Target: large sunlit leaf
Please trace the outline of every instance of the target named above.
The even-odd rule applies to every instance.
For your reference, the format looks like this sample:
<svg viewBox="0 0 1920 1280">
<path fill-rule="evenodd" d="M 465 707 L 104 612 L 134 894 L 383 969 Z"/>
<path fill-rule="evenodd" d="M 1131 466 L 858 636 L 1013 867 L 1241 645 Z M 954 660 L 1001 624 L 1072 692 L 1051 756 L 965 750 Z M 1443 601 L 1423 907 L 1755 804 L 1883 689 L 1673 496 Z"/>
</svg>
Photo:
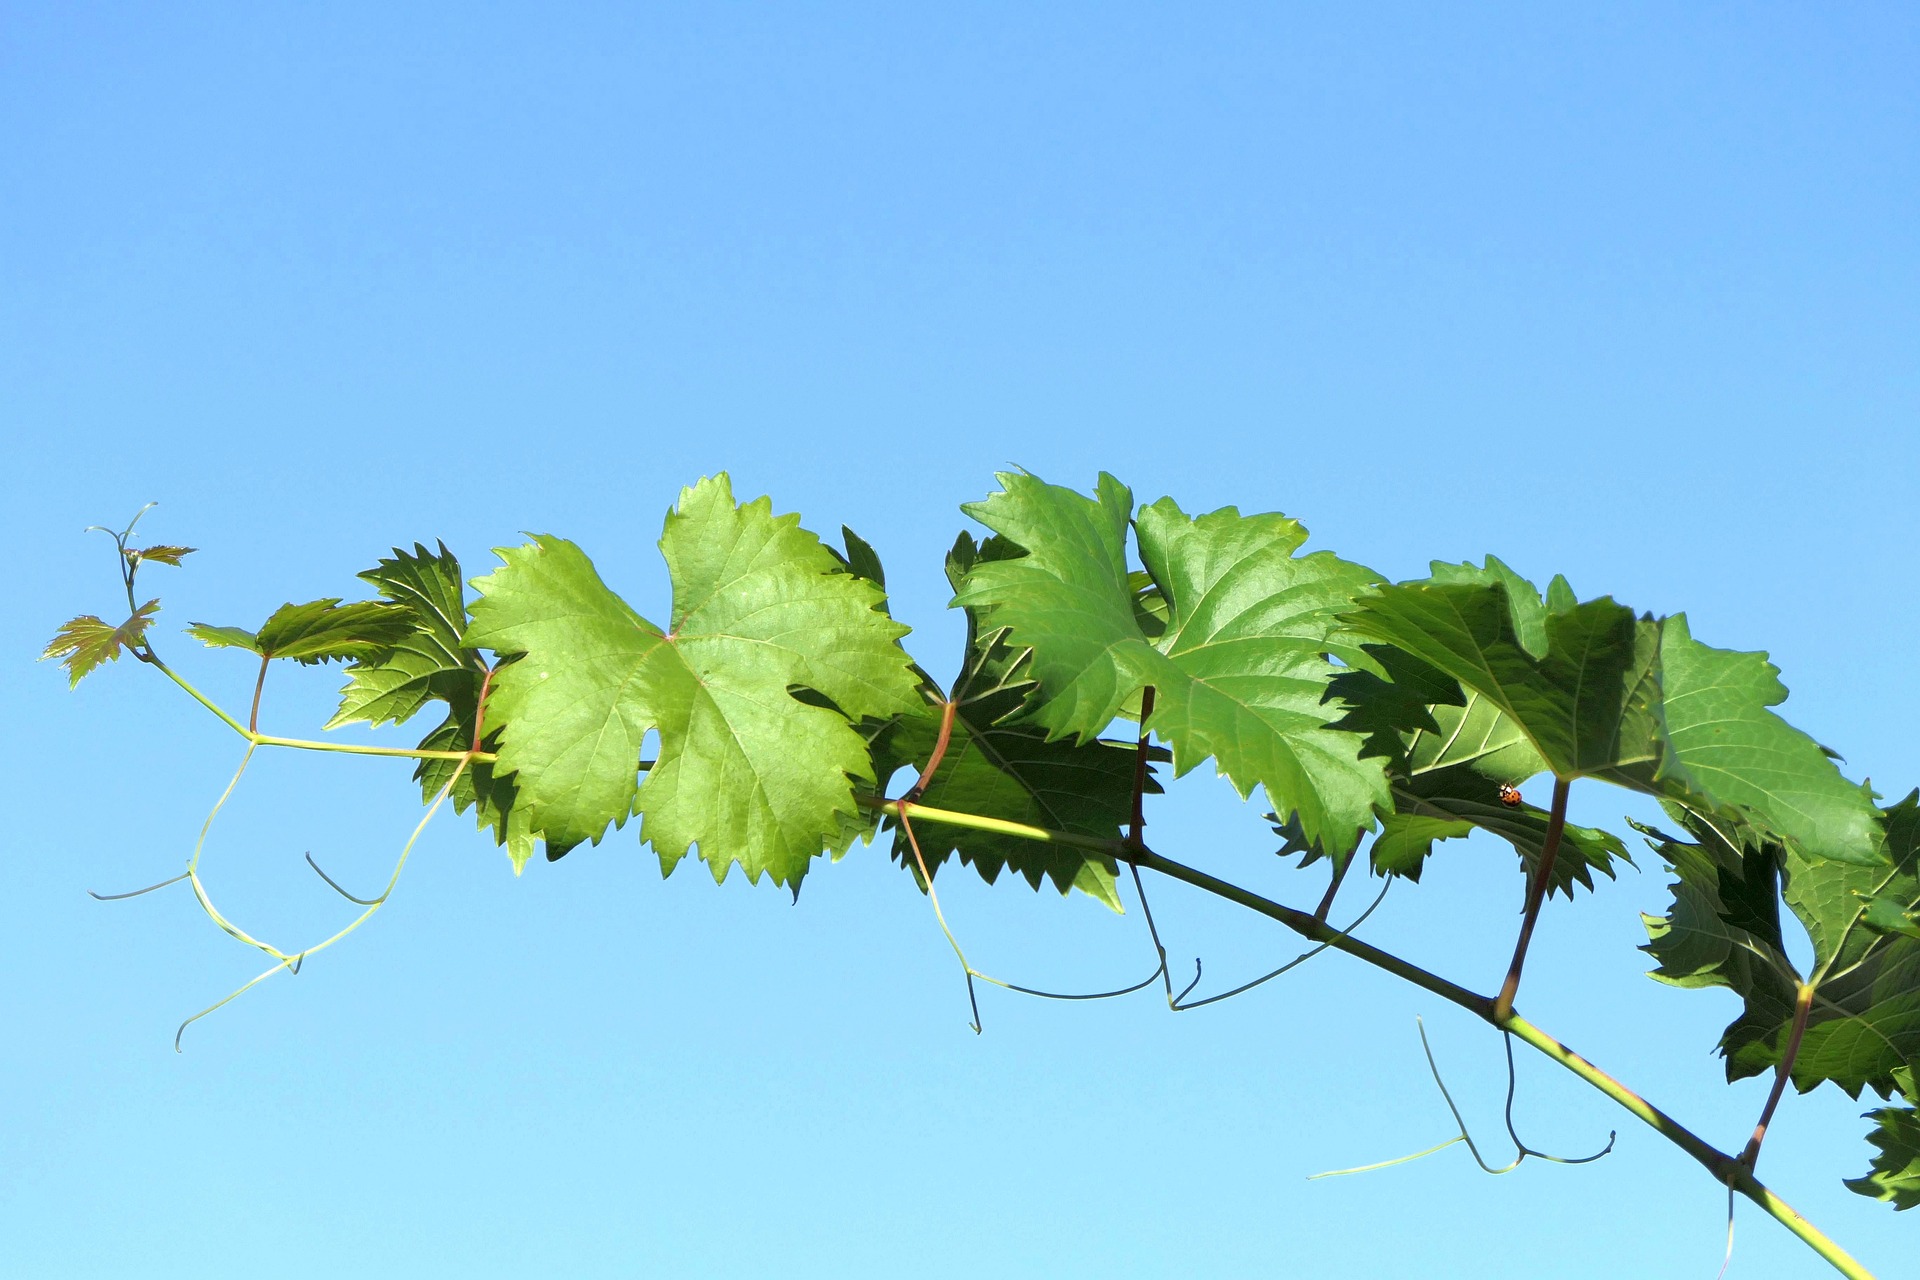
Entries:
<svg viewBox="0 0 1920 1280">
<path fill-rule="evenodd" d="M 1335 669 L 1326 654 L 1341 651 L 1336 618 L 1377 576 L 1324 551 L 1296 557 L 1307 531 L 1281 515 L 1242 516 L 1232 507 L 1191 518 L 1168 498 L 1141 509 L 1135 522 L 1147 584 L 1131 576 L 1126 558 L 1131 492 L 1103 474 L 1093 499 L 1022 473 L 1001 475 L 1002 491 L 964 509 L 1026 554 L 976 565 L 954 603 L 982 610 L 984 628 L 1008 630 L 1010 644 L 1033 650 L 1031 670 L 1041 692 L 1032 719 L 1055 736 L 1091 743 L 1149 687 L 1156 691 L 1150 729 L 1171 746 L 1177 775 L 1210 758 L 1243 796 L 1260 785 L 1278 812 L 1297 813 L 1308 837 L 1337 855 L 1351 850 L 1378 810 L 1391 807 L 1379 762 L 1360 759 L 1360 738 L 1330 728 L 1337 712 L 1321 702 Z"/>
<path fill-rule="evenodd" d="M 670 625 L 665 631 L 642 618 L 609 590 L 575 544 L 548 535 L 500 552 L 505 565 L 480 581 L 466 644 L 520 657 L 497 675 L 490 709 L 501 725 L 500 771 L 513 773 L 530 828 L 548 841 L 549 854 L 595 840 L 632 812 L 643 815 L 642 834 L 669 869 L 697 845 L 718 880 L 737 861 L 750 876 L 796 886 L 814 855 L 844 848 L 858 833 L 854 783 L 873 784 L 867 743 L 848 720 L 906 713 L 921 705 L 909 661 L 897 641 L 907 630 L 880 611 L 881 591 L 847 571 L 794 516 L 774 516 L 766 498 L 736 507 L 724 475 L 686 489 L 660 540 L 674 589 Z M 657 729 L 661 748 L 644 784 L 636 787 L 641 741 Z M 832 706 L 793 697 L 794 685 L 813 691 Z"/>
</svg>

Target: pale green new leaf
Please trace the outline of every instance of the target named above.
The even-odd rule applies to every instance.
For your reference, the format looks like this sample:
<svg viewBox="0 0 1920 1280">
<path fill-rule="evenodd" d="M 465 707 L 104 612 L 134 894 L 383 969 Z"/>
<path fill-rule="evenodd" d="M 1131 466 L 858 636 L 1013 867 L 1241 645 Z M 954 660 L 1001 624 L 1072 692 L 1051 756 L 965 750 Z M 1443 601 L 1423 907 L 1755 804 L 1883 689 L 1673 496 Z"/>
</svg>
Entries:
<svg viewBox="0 0 1920 1280">
<path fill-rule="evenodd" d="M 1278 812 L 1297 812 L 1308 839 L 1344 855 L 1390 802 L 1380 763 L 1359 758 L 1360 738 L 1331 728 L 1335 712 L 1321 703 L 1335 670 L 1326 654 L 1345 651 L 1335 619 L 1377 576 L 1326 553 L 1294 556 L 1307 532 L 1281 515 L 1242 516 L 1233 508 L 1189 518 L 1168 498 L 1141 509 L 1136 520 L 1140 554 L 1150 581 L 1145 588 L 1129 574 L 1125 553 L 1132 495 L 1112 477 L 1102 475 L 1093 499 L 1024 474 L 1002 474 L 1002 491 L 964 510 L 1026 552 L 1023 556 L 977 564 L 953 602 L 982 610 L 983 627 L 1008 630 L 1010 644 L 1033 649 L 1032 670 L 1041 694 L 1031 718 L 1054 735 L 1092 743 L 1114 718 L 1136 706 L 1143 688 L 1155 689 L 1152 731 L 1171 746 L 1177 775 L 1210 758 L 1243 796 L 1261 785 Z M 1166 618 L 1157 635 L 1146 624 Z"/>
<path fill-rule="evenodd" d="M 155 545 L 144 548 L 128 548 L 125 553 L 129 559 L 136 564 L 155 563 L 178 567 L 186 555 L 194 553 L 195 548 L 177 545 Z"/>
<path fill-rule="evenodd" d="M 63 624 L 40 656 L 41 661 L 61 658 L 69 677 L 70 688 L 75 687 L 89 673 L 108 661 L 116 661 L 122 652 L 140 644 L 159 607 L 157 597 L 139 607 L 127 620 L 117 625 L 107 623 L 95 615 L 80 615 Z"/>
<path fill-rule="evenodd" d="M 660 539 L 673 585 L 671 624 L 666 632 L 641 618 L 605 586 L 582 551 L 566 540 L 543 536 L 500 553 L 506 564 L 475 584 L 480 593 L 465 644 L 521 656 L 497 674 L 491 707 L 503 727 L 498 769 L 513 773 L 530 826 L 555 850 L 595 840 L 632 812 L 643 815 L 643 832 L 668 870 L 696 845 L 718 880 L 738 861 L 750 876 L 795 886 L 822 849 L 839 849 L 856 836 L 854 784 L 874 781 L 867 745 L 848 720 L 902 714 L 919 706 L 915 680 L 898 640 L 907 630 L 882 613 L 879 589 L 852 575 L 792 516 L 775 517 L 766 498 L 736 507 L 724 475 L 685 490 Z M 660 754 L 642 786 L 636 785 L 641 740 L 657 729 Z M 792 696 L 795 685 L 820 694 L 832 708 Z"/>
<path fill-rule="evenodd" d="M 202 641 L 209 648 L 238 648 L 259 655 L 258 639 L 254 632 L 236 626 L 224 626 L 192 622 L 186 630 L 187 634 Z"/>
</svg>

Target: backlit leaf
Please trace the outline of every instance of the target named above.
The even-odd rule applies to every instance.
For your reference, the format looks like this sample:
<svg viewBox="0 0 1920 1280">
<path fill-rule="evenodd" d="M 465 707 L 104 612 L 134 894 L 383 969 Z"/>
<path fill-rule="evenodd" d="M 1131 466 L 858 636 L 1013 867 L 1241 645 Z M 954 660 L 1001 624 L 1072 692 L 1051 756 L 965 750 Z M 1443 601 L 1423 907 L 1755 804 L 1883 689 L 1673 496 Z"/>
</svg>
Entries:
<svg viewBox="0 0 1920 1280">
<path fill-rule="evenodd" d="M 897 642 L 906 630 L 880 610 L 880 590 L 853 575 L 791 516 L 775 517 L 766 498 L 736 507 L 724 475 L 685 490 L 660 539 L 673 585 L 671 624 L 665 632 L 639 616 L 605 586 L 582 551 L 549 535 L 500 552 L 505 565 L 482 580 L 465 644 L 521 657 L 497 675 L 491 707 L 502 723 L 499 770 L 513 773 L 527 821 L 555 850 L 598 839 L 631 812 L 643 815 L 642 833 L 669 869 L 696 846 L 719 880 L 735 861 L 752 877 L 795 886 L 822 849 L 840 849 L 858 835 L 854 782 L 874 782 L 868 748 L 848 719 L 900 715 L 921 705 L 909 661 Z M 657 729 L 660 754 L 643 785 L 636 786 L 641 740 Z M 814 690 L 832 707 L 793 697 L 791 685 Z"/>
<path fill-rule="evenodd" d="M 117 625 L 107 623 L 95 615 L 80 615 L 63 624 L 39 657 L 43 661 L 60 657 L 69 677 L 70 688 L 75 687 L 89 673 L 107 661 L 117 661 L 122 651 L 140 644 L 159 607 L 158 598 L 145 603 L 125 621 Z"/>
<path fill-rule="evenodd" d="M 1194 518 L 1166 498 L 1138 512 L 1137 537 L 1151 593 L 1130 575 L 1126 557 L 1131 494 L 1104 474 L 1093 499 L 1024 474 L 1002 474 L 1002 491 L 964 509 L 1026 554 L 976 565 L 954 603 L 982 610 L 982 627 L 1009 630 L 1009 644 L 1032 649 L 1031 670 L 1041 693 L 1031 718 L 1052 735 L 1090 744 L 1150 686 L 1157 694 L 1150 728 L 1172 748 L 1176 775 L 1210 758 L 1243 796 L 1260 785 L 1278 812 L 1298 812 L 1307 837 L 1339 855 L 1348 852 L 1389 801 L 1382 768 L 1359 757 L 1360 739 L 1329 727 L 1336 713 L 1321 704 L 1335 670 L 1325 654 L 1342 650 L 1336 618 L 1377 577 L 1326 552 L 1294 556 L 1307 532 L 1281 515 L 1242 516 L 1232 507 Z M 1165 603 L 1165 630 L 1149 635 L 1153 594 Z"/>
<path fill-rule="evenodd" d="M 277 609 L 256 633 L 239 627 L 192 623 L 187 632 L 211 647 L 240 647 L 263 657 L 292 659 L 306 665 L 377 657 L 408 636 L 413 625 L 405 609 L 390 603 L 369 601 L 343 604 L 336 597 L 299 604 L 286 604 Z"/>
<path fill-rule="evenodd" d="M 126 554 L 137 563 L 156 563 L 173 566 L 179 566 L 186 555 L 194 553 L 195 548 L 175 545 L 157 545 L 144 548 L 129 548 Z"/>
</svg>

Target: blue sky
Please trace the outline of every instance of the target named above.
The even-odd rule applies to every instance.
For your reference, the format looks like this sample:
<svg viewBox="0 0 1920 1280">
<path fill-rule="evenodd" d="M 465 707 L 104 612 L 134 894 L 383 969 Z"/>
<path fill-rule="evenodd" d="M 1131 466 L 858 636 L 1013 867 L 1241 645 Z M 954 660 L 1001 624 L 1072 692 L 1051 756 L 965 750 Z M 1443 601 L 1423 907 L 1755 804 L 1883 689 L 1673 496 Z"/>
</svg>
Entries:
<svg viewBox="0 0 1920 1280">
<path fill-rule="evenodd" d="M 800 900 L 686 869 L 669 880 L 627 835 L 519 877 L 459 819 L 430 828 L 388 909 L 351 940 L 194 1026 L 176 1057 L 173 1025 L 257 970 L 178 890 L 105 906 L 84 896 L 172 875 L 237 759 L 232 735 L 149 673 L 122 662 L 74 691 L 33 657 L 62 618 L 114 606 L 110 545 L 80 530 L 160 500 L 143 529 L 203 549 L 183 570 L 150 569 L 168 630 L 191 619 L 254 625 L 281 601 L 344 594 L 391 544 L 443 537 L 477 576 L 525 529 L 572 537 L 643 612 L 664 612 L 659 520 L 683 484 L 720 470 L 824 532 L 849 523 L 879 547 L 914 651 L 941 673 L 958 660 L 939 556 L 1009 464 L 1085 488 L 1100 469 L 1192 509 L 1286 510 L 1341 554 L 1398 577 L 1483 553 L 1692 624 L 1710 644 L 1770 650 L 1794 693 L 1785 711 L 1890 795 L 1920 782 L 1912 650 L 1920 391 L 1920 19 L 1910 6 L 544 6 L 3 6 L 0 22 L 0 466 L 13 589 L 0 623 L 16 822 L 0 928 L 9 1029 L 0 1046 L 0 1260 L 19 1275 L 1136 1276 L 1710 1276 L 1721 1260 L 1723 1197 L 1690 1161 L 1544 1059 L 1522 1059 L 1521 1115 L 1536 1145 L 1572 1151 L 1621 1135 L 1599 1164 L 1482 1177 L 1456 1149 L 1404 1168 L 1310 1184 L 1306 1174 L 1417 1150 L 1452 1132 L 1413 1031 L 1420 1014 L 1476 1130 L 1498 1131 L 1499 1041 L 1432 1000 L 1334 956 L 1242 999 L 1175 1018 L 1154 998 L 1063 1007 L 989 992 L 976 1039 L 952 958 L 909 880 L 868 851 L 815 873 Z M 1648 983 L 1638 911 L 1660 909 L 1664 877 L 1650 855 L 1595 895 L 1547 911 L 1521 1007 L 1724 1147 L 1743 1140 L 1765 1085 L 1724 1086 L 1711 1048 L 1732 1000 Z M 358 887 L 382 877 L 419 808 L 403 766 L 274 757 L 257 763 L 209 841 L 208 881 L 235 914 L 289 941 L 334 928 L 346 907 L 306 870 L 303 850 Z M 945 904 L 979 964 L 1014 980 L 1073 989 L 1137 980 L 1152 964 L 1138 914 L 953 879 Z M 1483 989 L 1503 969 L 1520 889 L 1505 856 L 1475 838 L 1381 908 L 1367 936 Z M 1859 1104 L 1829 1090 L 1787 1103 L 1761 1167 L 1783 1194 L 1887 1277 L 1911 1254 L 1913 1224 L 1839 1186 L 1866 1164 Z M 1153 814 L 1159 847 L 1293 903 L 1318 898 L 1321 874 L 1282 866 L 1253 807 L 1200 770 Z M 1166 885 L 1155 899 L 1172 948 L 1227 984 L 1295 954 L 1289 938 Z M 275 673 L 262 723 L 282 733 L 317 731 L 339 679 L 329 671 Z M 1773 1222 L 1744 1213 L 1734 1277 L 1821 1273 Z M 176 636 L 168 652 L 219 698 L 244 703 L 252 671 Z M 1601 823 L 1644 809 L 1589 788 L 1574 816 Z"/>
</svg>

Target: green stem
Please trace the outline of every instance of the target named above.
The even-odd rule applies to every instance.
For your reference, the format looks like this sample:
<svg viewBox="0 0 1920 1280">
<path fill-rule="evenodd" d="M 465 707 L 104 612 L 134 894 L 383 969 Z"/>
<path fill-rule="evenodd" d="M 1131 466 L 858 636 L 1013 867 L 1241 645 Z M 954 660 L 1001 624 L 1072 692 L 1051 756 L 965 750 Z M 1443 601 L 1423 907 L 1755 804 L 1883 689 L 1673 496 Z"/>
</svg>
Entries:
<svg viewBox="0 0 1920 1280">
<path fill-rule="evenodd" d="M 1518 1014 L 1494 1017 L 1494 999 L 1469 990 L 1316 920 L 1311 914 L 1271 901 L 1236 885 L 1121 840 L 1105 840 L 917 804 L 912 807 L 914 818 L 1037 841 L 1103 852 L 1143 869 L 1153 870 L 1273 919 L 1306 938 L 1340 950 L 1455 1004 L 1498 1029 L 1510 1032 L 1616 1102 L 1707 1168 L 1720 1183 L 1740 1193 L 1785 1226 L 1842 1274 L 1854 1280 L 1875 1280 L 1870 1272 L 1759 1181 L 1748 1166 L 1697 1136 L 1686 1127 Z M 879 811 L 897 813 L 897 806 L 864 796 L 860 802 Z"/>
<path fill-rule="evenodd" d="M 149 662 L 251 744 L 342 754 L 419 759 L 467 760 L 478 763 L 493 763 L 498 757 L 493 753 L 450 750 L 409 749 L 286 738 L 252 731 L 197 689 L 157 657 L 150 657 Z"/>
<path fill-rule="evenodd" d="M 213 713 L 237 733 L 252 742 L 254 735 L 235 718 L 199 691 L 149 650 L 148 661 L 204 707 Z"/>
<path fill-rule="evenodd" d="M 287 738 L 264 734 L 251 734 L 251 739 L 260 745 L 323 752 L 358 755 L 421 759 L 465 760 L 482 763 L 493 763 L 498 757 L 493 753 L 477 753 L 468 751 L 409 749 L 338 743 Z"/>
</svg>

